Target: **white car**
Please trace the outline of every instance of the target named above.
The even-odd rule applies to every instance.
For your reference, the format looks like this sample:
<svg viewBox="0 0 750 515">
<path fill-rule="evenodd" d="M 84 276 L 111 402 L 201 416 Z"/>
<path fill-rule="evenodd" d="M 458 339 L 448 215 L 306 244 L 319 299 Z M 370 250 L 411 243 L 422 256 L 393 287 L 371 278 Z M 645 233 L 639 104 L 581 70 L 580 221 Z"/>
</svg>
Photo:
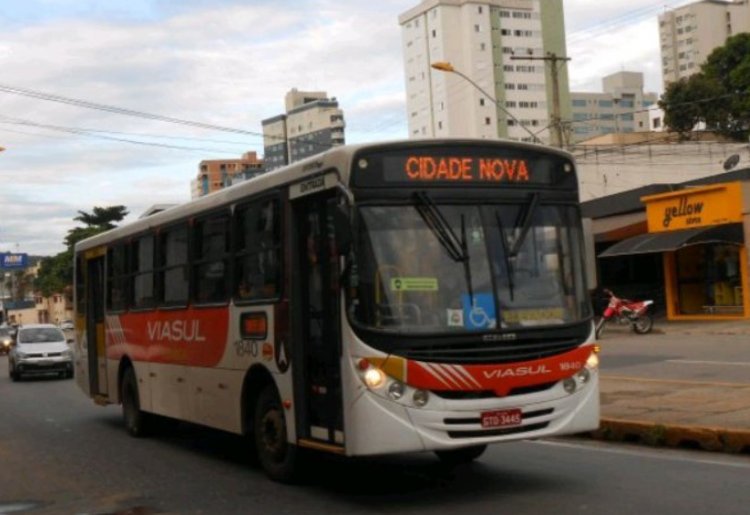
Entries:
<svg viewBox="0 0 750 515">
<path fill-rule="evenodd" d="M 64 334 L 57 326 L 50 324 L 30 324 L 19 327 L 15 340 L 8 355 L 9 363 L 9 373 L 12 380 L 16 381 L 27 375 L 57 374 L 61 377 L 73 378 L 73 353 Z"/>
</svg>

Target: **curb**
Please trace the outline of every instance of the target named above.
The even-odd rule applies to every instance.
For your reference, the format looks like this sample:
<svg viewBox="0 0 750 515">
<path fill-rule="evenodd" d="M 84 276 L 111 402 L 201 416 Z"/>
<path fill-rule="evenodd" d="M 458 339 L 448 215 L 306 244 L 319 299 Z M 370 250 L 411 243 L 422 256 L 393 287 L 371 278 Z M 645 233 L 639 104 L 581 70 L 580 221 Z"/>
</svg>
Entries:
<svg viewBox="0 0 750 515">
<path fill-rule="evenodd" d="M 655 422 L 626 420 L 611 418 L 601 418 L 599 430 L 586 433 L 592 438 L 600 440 L 638 443 L 656 447 L 666 447 L 703 450 L 717 452 L 750 454 L 750 431 L 723 428 L 653 423 Z"/>
</svg>

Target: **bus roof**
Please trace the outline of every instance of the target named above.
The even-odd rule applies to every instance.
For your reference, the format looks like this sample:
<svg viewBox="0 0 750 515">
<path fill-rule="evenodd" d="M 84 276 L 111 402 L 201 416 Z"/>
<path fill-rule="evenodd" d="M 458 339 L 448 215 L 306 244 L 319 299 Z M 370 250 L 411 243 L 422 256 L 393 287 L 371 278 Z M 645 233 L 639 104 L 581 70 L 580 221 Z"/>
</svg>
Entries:
<svg viewBox="0 0 750 515">
<path fill-rule="evenodd" d="M 505 140 L 470 139 L 466 138 L 429 138 L 397 140 L 375 143 L 353 144 L 334 147 L 326 151 L 263 174 L 207 195 L 167 209 L 99 234 L 76 243 L 75 252 L 84 251 L 113 241 L 144 232 L 151 228 L 164 226 L 221 207 L 284 185 L 293 183 L 326 170 L 337 169 L 343 182 L 348 185 L 352 159 L 360 150 L 395 149 L 422 144 L 431 145 L 446 145 L 477 144 L 486 145 L 499 144 L 506 147 L 521 148 L 549 154 L 554 154 L 573 160 L 572 155 L 564 150 L 537 144 Z"/>
</svg>

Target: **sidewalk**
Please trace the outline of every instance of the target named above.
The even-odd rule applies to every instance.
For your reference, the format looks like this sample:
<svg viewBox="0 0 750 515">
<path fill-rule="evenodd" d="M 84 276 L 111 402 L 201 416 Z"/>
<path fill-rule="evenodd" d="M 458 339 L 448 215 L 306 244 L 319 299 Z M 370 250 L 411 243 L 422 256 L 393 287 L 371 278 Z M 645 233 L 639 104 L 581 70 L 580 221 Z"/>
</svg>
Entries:
<svg viewBox="0 0 750 515">
<path fill-rule="evenodd" d="M 716 451 L 750 453 L 750 384 L 647 379 L 604 374 L 600 376 L 601 398 L 601 426 L 591 436 L 601 439 L 643 443 L 647 445 L 693 448 Z M 703 335 L 750 334 L 750 321 L 684 322 L 669 322 L 665 320 L 657 320 L 654 333 Z M 608 328 L 612 333 L 629 330 L 624 326 L 620 328 Z M 750 362 L 750 336 L 748 345 Z"/>
</svg>

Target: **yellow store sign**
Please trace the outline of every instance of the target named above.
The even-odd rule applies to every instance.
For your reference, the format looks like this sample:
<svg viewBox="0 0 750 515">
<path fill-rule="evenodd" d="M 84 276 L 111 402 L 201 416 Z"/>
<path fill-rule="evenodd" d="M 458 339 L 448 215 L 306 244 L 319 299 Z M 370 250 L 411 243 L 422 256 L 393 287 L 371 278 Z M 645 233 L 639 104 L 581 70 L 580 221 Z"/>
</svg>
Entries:
<svg viewBox="0 0 750 515">
<path fill-rule="evenodd" d="M 640 198 L 646 204 L 648 227 L 648 232 L 653 233 L 715 225 L 742 221 L 742 200 L 741 183 L 735 182 L 686 189 L 674 192 L 647 196 Z"/>
</svg>

